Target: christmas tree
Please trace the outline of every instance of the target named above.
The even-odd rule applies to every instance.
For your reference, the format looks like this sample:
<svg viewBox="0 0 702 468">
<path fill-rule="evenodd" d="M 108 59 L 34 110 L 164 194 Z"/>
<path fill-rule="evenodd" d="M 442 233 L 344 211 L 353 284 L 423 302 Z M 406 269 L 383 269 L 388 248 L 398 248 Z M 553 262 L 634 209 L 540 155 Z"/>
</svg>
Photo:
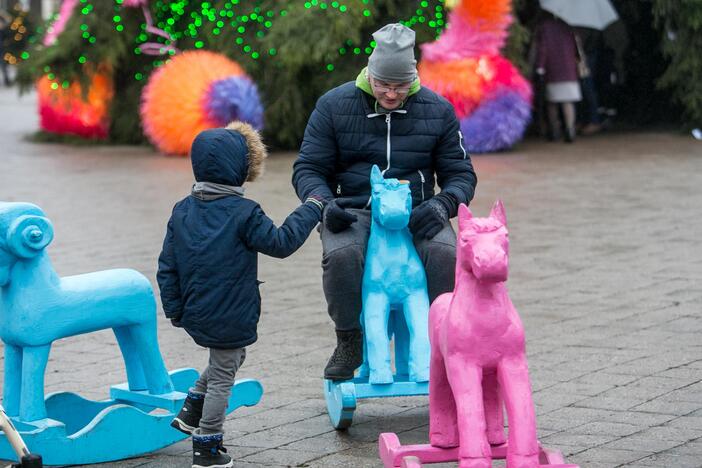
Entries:
<svg viewBox="0 0 702 468">
<path fill-rule="evenodd" d="M 110 74 L 115 95 L 109 106 L 109 140 L 117 143 L 136 143 L 145 141 L 138 116 L 139 99 L 147 79 L 173 55 L 183 50 L 207 50 L 220 53 L 237 62 L 256 83 L 264 105 L 265 135 L 269 143 L 279 147 L 294 148 L 298 146 L 308 117 L 318 97 L 332 87 L 355 78 L 374 48 L 371 33 L 384 24 L 400 21 L 416 30 L 418 44 L 436 40 L 446 25 L 446 8 L 442 0 L 348 0 L 344 1 L 220 0 L 209 2 L 150 0 L 65 0 L 63 16 L 53 24 L 61 26 L 62 31 L 47 31 L 56 39 L 28 50 L 20 69 L 20 81 L 25 87 L 32 86 L 38 78 L 47 77 L 55 89 L 68 89 L 76 82 L 80 83 L 83 96 L 87 94 L 97 69 Z"/>
</svg>

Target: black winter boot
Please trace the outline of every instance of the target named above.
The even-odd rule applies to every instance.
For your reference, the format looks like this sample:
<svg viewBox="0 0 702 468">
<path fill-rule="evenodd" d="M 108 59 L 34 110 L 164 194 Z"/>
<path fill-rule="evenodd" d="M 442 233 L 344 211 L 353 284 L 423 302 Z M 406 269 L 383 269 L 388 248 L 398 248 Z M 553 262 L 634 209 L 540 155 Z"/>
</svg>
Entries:
<svg viewBox="0 0 702 468">
<path fill-rule="evenodd" d="M 363 335 L 361 330 L 356 330 L 344 331 L 336 330 L 337 340 L 337 346 L 333 354 L 326 365 L 323 378 L 333 380 L 349 380 L 353 378 L 355 369 L 359 367 L 363 362 Z"/>
<path fill-rule="evenodd" d="M 189 392 L 181 410 L 171 423 L 171 426 L 180 431 L 190 435 L 199 425 L 200 420 L 202 416 L 205 395 L 197 393 Z"/>
<path fill-rule="evenodd" d="M 223 446 L 223 433 L 202 435 L 198 433 L 200 431 L 195 431 L 192 436 L 193 444 L 193 461 L 192 468 L 229 468 L 233 466 L 233 462 L 230 456 L 226 454 L 226 450 Z"/>
</svg>

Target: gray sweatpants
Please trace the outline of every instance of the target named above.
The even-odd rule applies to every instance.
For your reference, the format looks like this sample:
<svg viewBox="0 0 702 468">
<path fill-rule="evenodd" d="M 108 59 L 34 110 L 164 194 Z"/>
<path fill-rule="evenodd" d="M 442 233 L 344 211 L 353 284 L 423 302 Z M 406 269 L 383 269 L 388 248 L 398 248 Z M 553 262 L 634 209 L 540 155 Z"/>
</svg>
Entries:
<svg viewBox="0 0 702 468">
<path fill-rule="evenodd" d="M 236 374 L 246 357 L 246 348 L 226 349 L 209 348 L 209 362 L 207 367 L 202 373 L 190 392 L 204 394 L 205 398 L 202 417 L 199 425 L 200 433 L 207 434 L 222 433 L 229 399 Z"/>
<path fill-rule="evenodd" d="M 365 257 L 371 222 L 371 211 L 362 209 L 347 209 L 359 218 L 350 228 L 338 233 L 331 233 L 322 222 L 320 232 L 323 249 L 322 267 L 323 271 L 323 288 L 328 306 L 328 312 L 337 330 L 351 330 L 360 328 L 360 316 L 362 309 L 362 301 L 361 290 Z M 429 297 L 431 302 L 440 294 L 453 290 L 454 286 L 456 246 L 456 235 L 449 222 L 432 240 L 422 239 L 414 243 L 426 272 Z"/>
</svg>

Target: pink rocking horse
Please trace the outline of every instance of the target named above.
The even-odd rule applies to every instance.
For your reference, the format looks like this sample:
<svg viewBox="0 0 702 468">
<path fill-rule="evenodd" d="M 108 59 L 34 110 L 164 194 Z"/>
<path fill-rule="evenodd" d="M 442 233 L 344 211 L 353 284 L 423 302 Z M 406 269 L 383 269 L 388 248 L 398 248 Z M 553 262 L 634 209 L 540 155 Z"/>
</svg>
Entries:
<svg viewBox="0 0 702 468">
<path fill-rule="evenodd" d="M 537 467 L 539 450 L 536 434 L 535 414 L 525 352 L 525 334 L 520 318 L 510 300 L 505 284 L 508 274 L 508 235 L 503 204 L 497 201 L 488 218 L 474 218 L 466 205 L 460 205 L 458 218 L 459 228 L 455 291 L 438 297 L 430 308 L 430 332 L 432 352 L 430 387 L 430 441 L 433 446 L 454 447 L 460 444 L 460 468 L 482 468 L 491 466 L 491 446 L 505 442 L 501 397 L 505 399 L 510 430 L 507 463 L 509 467 Z"/>
<path fill-rule="evenodd" d="M 537 438 L 534 407 L 525 352 L 525 334 L 520 318 L 509 297 L 505 283 L 508 275 L 508 236 L 504 206 L 497 200 L 488 218 L 474 218 L 466 205 L 459 206 L 456 275 L 455 291 L 438 296 L 430 307 L 429 326 L 431 348 L 429 414 L 430 445 L 400 446 L 396 434 L 382 434 L 380 440 L 380 454 L 385 466 L 399 466 L 405 457 L 417 456 L 423 462 L 432 463 L 459 460 L 459 468 L 488 468 L 492 466 L 492 458 L 506 458 L 508 468 L 533 468 L 541 466 L 567 466 L 559 452 L 540 448 Z M 509 427 L 509 441 L 505 445 L 503 403 L 507 411 Z"/>
</svg>

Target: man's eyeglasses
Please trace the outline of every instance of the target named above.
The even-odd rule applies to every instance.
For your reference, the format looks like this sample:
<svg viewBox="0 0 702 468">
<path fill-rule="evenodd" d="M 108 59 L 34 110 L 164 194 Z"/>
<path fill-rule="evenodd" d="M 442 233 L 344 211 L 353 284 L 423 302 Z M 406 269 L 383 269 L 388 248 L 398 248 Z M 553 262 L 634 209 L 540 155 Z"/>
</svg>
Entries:
<svg viewBox="0 0 702 468">
<path fill-rule="evenodd" d="M 399 95 L 408 94 L 410 90 L 411 85 L 396 87 L 391 87 L 375 84 L 374 83 L 374 88 L 377 92 L 384 93 L 388 93 L 392 91 Z"/>
</svg>

